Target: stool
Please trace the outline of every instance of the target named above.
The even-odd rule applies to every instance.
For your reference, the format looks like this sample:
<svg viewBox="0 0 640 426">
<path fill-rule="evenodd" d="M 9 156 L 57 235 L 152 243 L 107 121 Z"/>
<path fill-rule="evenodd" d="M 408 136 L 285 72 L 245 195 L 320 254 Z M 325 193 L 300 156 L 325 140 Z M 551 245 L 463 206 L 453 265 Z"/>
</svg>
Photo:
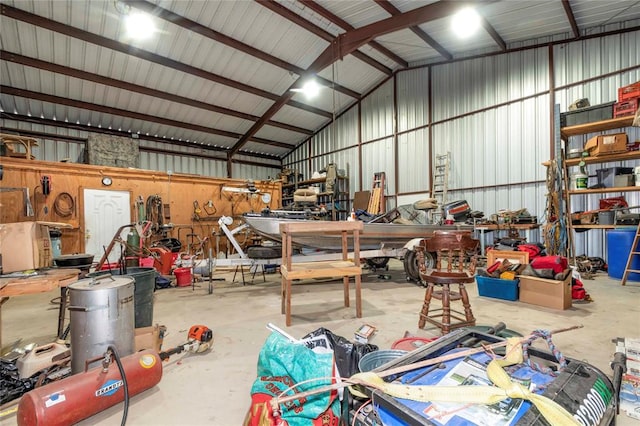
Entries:
<svg viewBox="0 0 640 426">
<path fill-rule="evenodd" d="M 427 321 L 441 329 L 441 334 L 447 334 L 453 329 L 470 326 L 475 326 L 476 322 L 473 315 L 465 285 L 475 282 L 475 271 L 479 241 L 472 238 L 469 231 L 435 231 L 432 238 L 423 241 L 423 245 L 416 247 L 418 259 L 420 277 L 427 285 L 424 302 L 420 314 L 418 326 L 423 329 Z M 436 256 L 436 263 L 434 268 L 426 269 L 424 258 L 424 251 L 435 252 Z M 462 301 L 464 313 L 451 308 L 451 302 Z M 442 307 L 437 309 L 430 309 L 432 299 L 440 300 Z M 457 291 L 451 290 L 451 285 L 458 285 Z M 447 267 L 442 267 L 445 262 Z"/>
</svg>

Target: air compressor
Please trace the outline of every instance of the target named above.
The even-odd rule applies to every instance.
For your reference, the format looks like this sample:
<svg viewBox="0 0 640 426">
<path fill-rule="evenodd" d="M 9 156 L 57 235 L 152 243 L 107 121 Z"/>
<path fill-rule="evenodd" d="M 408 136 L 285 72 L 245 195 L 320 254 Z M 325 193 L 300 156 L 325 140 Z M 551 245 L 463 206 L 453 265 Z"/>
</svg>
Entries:
<svg viewBox="0 0 640 426">
<path fill-rule="evenodd" d="M 19 426 L 47 425 L 53 426 L 74 424 L 125 400 L 125 405 L 128 401 L 124 398 L 138 394 L 158 384 L 162 376 L 162 362 L 158 354 L 153 351 L 146 350 L 121 358 L 105 353 L 102 366 L 86 371 L 32 390 L 21 397 L 17 413 L 17 422 Z"/>
</svg>

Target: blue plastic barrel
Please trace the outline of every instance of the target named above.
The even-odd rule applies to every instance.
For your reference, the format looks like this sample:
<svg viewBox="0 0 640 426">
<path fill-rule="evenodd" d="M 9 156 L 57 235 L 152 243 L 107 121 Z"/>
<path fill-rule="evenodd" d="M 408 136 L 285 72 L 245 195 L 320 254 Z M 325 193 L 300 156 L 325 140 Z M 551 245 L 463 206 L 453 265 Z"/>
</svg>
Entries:
<svg viewBox="0 0 640 426">
<path fill-rule="evenodd" d="M 626 265 L 636 232 L 636 228 L 626 228 L 607 231 L 607 251 L 608 273 L 609 277 L 616 279 L 622 279 Z M 630 269 L 640 270 L 640 256 L 634 256 Z M 630 273 L 627 279 L 629 281 L 640 281 L 640 274 L 636 273 Z M 640 251 L 637 247 L 634 251 Z"/>
</svg>

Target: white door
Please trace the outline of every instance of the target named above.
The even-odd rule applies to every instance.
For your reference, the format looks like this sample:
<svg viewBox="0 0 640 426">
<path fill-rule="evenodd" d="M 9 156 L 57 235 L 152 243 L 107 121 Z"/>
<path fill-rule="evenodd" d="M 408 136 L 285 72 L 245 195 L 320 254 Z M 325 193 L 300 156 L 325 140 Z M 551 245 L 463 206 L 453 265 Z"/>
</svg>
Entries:
<svg viewBox="0 0 640 426">
<path fill-rule="evenodd" d="M 131 223 L 130 193 L 126 191 L 84 189 L 85 253 L 94 255 L 94 260 L 98 261 L 103 255 L 118 229 L 123 226 Z M 116 262 L 120 255 L 120 247 L 117 243 L 111 251 L 108 258 L 109 262 Z M 125 228 L 120 235 L 125 242 L 129 229 Z"/>
</svg>

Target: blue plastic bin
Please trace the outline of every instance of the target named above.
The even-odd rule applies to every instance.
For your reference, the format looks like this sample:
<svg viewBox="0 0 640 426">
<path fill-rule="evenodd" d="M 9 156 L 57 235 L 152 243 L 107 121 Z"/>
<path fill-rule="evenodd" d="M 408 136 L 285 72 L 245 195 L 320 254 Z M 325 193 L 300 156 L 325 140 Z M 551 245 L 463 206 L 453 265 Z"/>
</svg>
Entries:
<svg viewBox="0 0 640 426">
<path fill-rule="evenodd" d="M 512 301 L 517 301 L 519 297 L 519 280 L 508 280 L 496 278 L 477 276 L 476 280 L 478 287 L 478 291 L 480 296 L 488 297 Z"/>
</svg>

